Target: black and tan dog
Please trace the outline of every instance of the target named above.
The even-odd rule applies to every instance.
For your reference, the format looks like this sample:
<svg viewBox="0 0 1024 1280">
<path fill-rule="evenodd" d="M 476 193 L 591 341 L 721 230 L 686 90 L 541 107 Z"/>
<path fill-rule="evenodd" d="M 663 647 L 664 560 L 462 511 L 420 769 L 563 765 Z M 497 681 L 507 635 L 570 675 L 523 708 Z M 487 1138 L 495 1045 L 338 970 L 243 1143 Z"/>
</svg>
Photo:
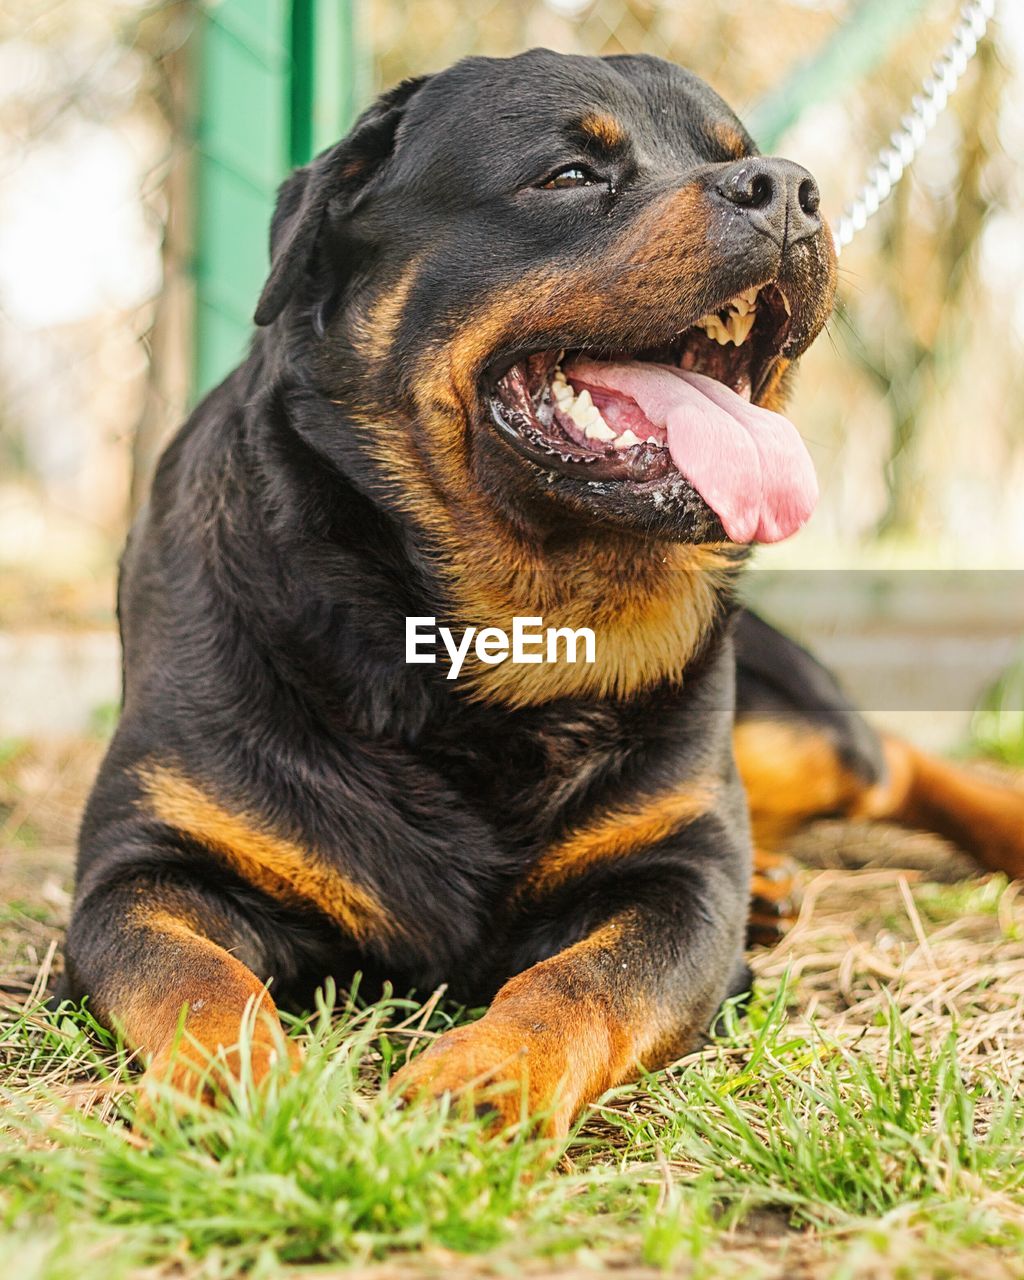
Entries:
<svg viewBox="0 0 1024 1280">
<path fill-rule="evenodd" d="M 537 50 L 509 61 L 476 59 L 399 87 L 370 107 L 347 138 L 284 183 L 272 231 L 272 270 L 256 312 L 260 331 L 248 360 L 203 402 L 167 451 L 124 559 L 119 601 L 125 659 L 124 714 L 84 818 L 75 907 L 67 943 L 67 987 L 142 1050 L 150 1076 L 188 1085 L 200 1050 L 234 1046 L 247 1001 L 263 1005 L 253 1053 L 257 1076 L 280 1050 L 272 1000 L 303 1007 L 327 976 L 428 991 L 443 980 L 463 1000 L 492 1002 L 483 1019 L 445 1034 L 397 1078 L 405 1093 L 461 1091 L 476 1081 L 520 1084 L 556 1133 L 604 1089 L 697 1043 L 724 997 L 746 985 L 743 950 L 751 888 L 772 899 L 771 854 L 802 821 L 820 814 L 878 815 L 946 832 L 990 866 L 1024 873 L 1024 796 L 982 785 L 897 743 L 880 744 L 809 656 L 731 602 L 746 544 L 789 534 L 814 505 L 814 477 L 796 431 L 779 413 L 794 361 L 819 332 L 832 306 L 835 260 L 812 177 L 787 161 L 762 158 L 734 115 L 699 79 L 648 57 L 574 58 Z M 515 615 L 596 632 L 595 662 L 467 663 L 460 677 L 405 659 L 406 618 L 425 615 L 453 628 L 511 625 Z M 515 1087 L 494 1101 L 503 1120 L 520 1114 Z M 170 1052 L 184 1007 L 187 1039 L 174 1061 Z"/>
</svg>

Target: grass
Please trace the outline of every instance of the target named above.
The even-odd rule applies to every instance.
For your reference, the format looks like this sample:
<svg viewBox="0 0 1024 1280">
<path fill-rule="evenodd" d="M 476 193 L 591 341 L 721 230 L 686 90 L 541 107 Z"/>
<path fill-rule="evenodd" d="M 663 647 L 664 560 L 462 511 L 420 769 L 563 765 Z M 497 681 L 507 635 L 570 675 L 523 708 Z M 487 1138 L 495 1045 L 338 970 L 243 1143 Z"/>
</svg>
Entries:
<svg viewBox="0 0 1024 1280">
<path fill-rule="evenodd" d="M 971 728 L 971 749 L 1014 767 L 1024 767 L 1024 649 L 1017 658 L 983 695 L 972 719 Z"/>
<path fill-rule="evenodd" d="M 68 867 L 60 824 L 73 769 L 56 791 L 30 770 L 49 802 L 29 805 L 27 785 L 11 803 L 41 831 L 40 851 L 8 843 L 0 871 L 0 962 L 11 994 L 0 1014 L 0 1274 L 37 1280 L 252 1276 L 294 1280 L 342 1273 L 393 1277 L 594 1273 L 840 1280 L 898 1277 L 1020 1277 L 1024 1235 L 1024 900 L 1002 876 L 944 884 L 945 852 L 933 844 L 931 868 L 922 865 L 920 842 L 889 834 L 878 838 L 885 861 L 916 860 L 919 867 L 808 872 L 801 920 L 779 947 L 754 956 L 758 992 L 744 1015 L 727 1009 L 709 1048 L 600 1102 L 565 1145 L 546 1144 L 524 1129 L 497 1143 L 486 1138 L 480 1122 L 438 1105 L 400 1110 L 380 1090 L 389 1074 L 463 1013 L 443 1003 L 391 999 L 366 1008 L 348 996 L 289 1027 L 307 1048 L 303 1069 L 256 1096 L 240 1085 L 217 1113 L 163 1102 L 145 1128 L 131 1129 L 136 1075 L 124 1050 L 80 1009 L 46 1013 L 38 1001 L 55 964 Z M 832 826 L 815 836 L 823 855 L 850 837 Z"/>
<path fill-rule="evenodd" d="M 100 1113 L 59 1105 L 53 1094 L 48 1108 L 19 1105 L 17 1094 L 6 1097 L 14 1142 L 0 1156 L 10 1220 L 47 1221 L 100 1243 L 111 1231 L 120 1235 L 135 1256 L 156 1262 L 186 1244 L 197 1263 L 227 1251 L 237 1267 L 257 1267 L 264 1258 L 285 1264 L 327 1259 L 352 1264 L 434 1244 L 461 1253 L 477 1253 L 512 1241 L 517 1221 L 529 1210 L 533 1249 L 547 1253 L 582 1244 L 587 1233 L 563 1215 L 567 1190 L 552 1173 L 561 1152 L 520 1132 L 503 1144 L 487 1140 L 481 1121 L 463 1119 L 440 1108 L 401 1109 L 378 1093 L 380 1078 L 442 1015 L 427 1019 L 403 1002 L 386 1002 L 361 1011 L 350 1004 L 332 1017 L 324 1008 L 312 1022 L 292 1029 L 305 1043 L 308 1057 L 298 1078 L 280 1077 L 259 1097 L 240 1085 L 219 1111 L 168 1105 L 136 1136 L 123 1127 L 132 1111 L 118 1054 L 101 1074 L 113 1095 Z M 43 1019 L 15 1031 L 15 1039 L 41 1037 L 48 1054 L 56 1041 Z M 584 1177 L 572 1185 L 577 1196 L 601 1188 Z M 73 1033 L 64 1040 L 73 1052 L 83 1052 Z"/>
</svg>

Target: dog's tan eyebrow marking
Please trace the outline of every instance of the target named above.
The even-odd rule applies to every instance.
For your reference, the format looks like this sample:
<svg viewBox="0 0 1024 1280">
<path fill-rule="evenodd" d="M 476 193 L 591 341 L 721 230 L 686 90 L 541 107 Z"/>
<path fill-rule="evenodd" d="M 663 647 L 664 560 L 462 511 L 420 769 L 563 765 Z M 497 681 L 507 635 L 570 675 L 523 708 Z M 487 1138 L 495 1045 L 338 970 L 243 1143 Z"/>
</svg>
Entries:
<svg viewBox="0 0 1024 1280">
<path fill-rule="evenodd" d="M 357 884 L 326 862 L 312 849 L 272 832 L 264 821 L 250 813 L 226 808 L 176 769 L 152 762 L 136 770 L 143 789 L 143 804 L 157 819 L 208 848 L 241 877 L 275 899 L 292 905 L 314 905 L 359 941 L 389 939 L 396 931 L 395 924 L 373 891 Z"/>
<path fill-rule="evenodd" d="M 713 125 L 710 131 L 714 140 L 725 152 L 730 158 L 739 159 L 746 157 L 749 153 L 749 144 L 740 131 L 730 124 L 724 122 L 720 122 Z"/>
<path fill-rule="evenodd" d="M 575 129 L 584 143 L 594 143 L 606 150 L 615 150 L 620 148 L 628 141 L 628 134 L 620 122 L 609 114 L 602 112 L 589 112 L 577 122 Z"/>
</svg>

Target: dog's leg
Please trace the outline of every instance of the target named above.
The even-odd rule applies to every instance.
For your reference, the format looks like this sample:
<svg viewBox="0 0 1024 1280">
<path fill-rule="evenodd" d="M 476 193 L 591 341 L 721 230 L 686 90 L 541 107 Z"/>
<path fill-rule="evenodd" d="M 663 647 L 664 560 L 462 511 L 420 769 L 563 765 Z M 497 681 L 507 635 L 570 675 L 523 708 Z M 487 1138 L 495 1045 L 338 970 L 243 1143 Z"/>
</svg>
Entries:
<svg viewBox="0 0 1024 1280">
<path fill-rule="evenodd" d="M 511 966 L 550 953 L 505 983 L 480 1021 L 447 1032 L 398 1074 L 393 1086 L 406 1096 L 447 1094 L 472 1099 L 494 1114 L 497 1128 L 539 1115 L 548 1135 L 563 1136 L 582 1108 L 609 1088 L 635 1077 L 640 1068 L 655 1069 L 697 1046 L 724 998 L 733 992 L 740 969 L 749 864 L 742 837 L 732 845 L 724 834 L 718 846 L 711 842 L 683 868 L 658 866 L 655 858 L 641 871 L 612 863 L 602 874 L 588 871 L 533 901 L 530 918 L 505 952 Z M 623 905 L 587 929 L 582 919 L 616 902 Z M 557 937 L 580 939 L 551 955 Z"/>
<path fill-rule="evenodd" d="M 780 851 L 793 833 L 811 819 L 827 816 L 880 819 L 941 834 L 978 859 L 984 867 L 1024 877 L 1024 791 L 986 781 L 963 768 L 933 757 L 896 738 L 877 735 L 844 697 L 832 677 L 805 651 L 749 613 L 744 615 L 738 629 L 738 707 L 733 750 L 747 792 L 755 844 L 767 853 Z"/>
<path fill-rule="evenodd" d="M 965 768 L 931 756 L 894 737 L 879 738 L 884 764 L 875 776 L 858 773 L 844 760 L 841 744 L 812 724 L 791 718 L 740 722 L 734 731 L 737 760 L 748 794 L 753 832 L 764 864 L 805 823 L 821 816 L 882 820 L 941 835 L 978 860 L 986 869 L 1003 871 L 1012 878 L 1024 878 L 1024 791 L 985 780 Z M 772 887 L 783 897 L 786 889 L 777 876 L 774 884 L 755 875 L 754 894 L 760 913 L 771 915 Z"/>
<path fill-rule="evenodd" d="M 977 859 L 986 869 L 1004 872 L 1012 878 L 1024 878 L 1024 791 L 987 781 L 958 766 L 929 755 L 896 738 L 884 736 L 882 742 L 887 768 L 885 778 L 861 797 L 852 810 L 852 816 L 883 819 L 940 834 Z"/>
<path fill-rule="evenodd" d="M 78 905 L 69 930 L 66 952 L 69 994 L 90 993 L 89 1008 L 99 1020 L 120 1030 L 129 1046 L 140 1051 L 147 1068 L 142 1084 L 144 1105 L 151 1098 L 152 1086 L 166 1083 L 184 1092 L 212 1095 L 218 1069 L 237 1078 L 241 1069 L 237 1046 L 247 1014 L 254 1013 L 251 1037 L 251 1074 L 258 1083 L 281 1054 L 298 1063 L 298 1047 L 285 1039 L 273 1002 L 259 978 L 240 956 L 258 964 L 259 947 L 255 936 L 230 907 L 194 888 L 182 892 L 156 880 L 142 879 L 94 888 Z M 210 1057 L 221 1054 L 211 1073 Z"/>
</svg>

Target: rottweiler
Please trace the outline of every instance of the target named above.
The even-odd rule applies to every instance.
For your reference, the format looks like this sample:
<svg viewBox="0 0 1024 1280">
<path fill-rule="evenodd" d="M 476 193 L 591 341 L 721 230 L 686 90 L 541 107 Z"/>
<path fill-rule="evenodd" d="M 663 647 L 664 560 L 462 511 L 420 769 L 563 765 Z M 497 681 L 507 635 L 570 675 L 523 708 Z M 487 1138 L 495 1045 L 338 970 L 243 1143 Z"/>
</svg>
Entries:
<svg viewBox="0 0 1024 1280">
<path fill-rule="evenodd" d="M 874 734 L 812 657 L 737 604 L 736 583 L 751 544 L 785 538 L 808 518 L 816 496 L 814 472 L 798 432 L 782 413 L 796 361 L 823 327 L 833 303 L 837 264 L 814 178 L 791 161 L 762 156 L 734 112 L 694 74 L 651 56 L 576 57 L 536 49 L 510 59 L 472 58 L 384 93 L 341 141 L 285 181 L 271 226 L 271 262 L 249 355 L 199 406 L 166 450 L 122 561 L 118 604 L 124 656 L 123 713 L 83 819 L 64 988 L 140 1050 L 152 1082 L 197 1088 L 208 1053 L 237 1070 L 240 1020 L 255 1009 L 251 1067 L 258 1079 L 285 1052 L 274 1006 L 304 1009 L 324 981 L 430 992 L 438 983 L 487 1014 L 442 1035 L 394 1079 L 401 1097 L 459 1095 L 491 1083 L 496 1128 L 519 1118 L 522 1101 L 557 1135 L 605 1089 L 674 1059 L 701 1041 L 724 999 L 748 987 L 744 950 L 752 892 L 763 924 L 786 895 L 783 845 L 799 824 L 821 815 L 878 816 L 945 833 L 991 867 L 1024 874 L 1024 799 Z M 510 633 L 517 618 L 595 635 L 594 660 L 496 660 L 480 647 L 461 666 L 407 660 L 408 619 Z"/>
</svg>

